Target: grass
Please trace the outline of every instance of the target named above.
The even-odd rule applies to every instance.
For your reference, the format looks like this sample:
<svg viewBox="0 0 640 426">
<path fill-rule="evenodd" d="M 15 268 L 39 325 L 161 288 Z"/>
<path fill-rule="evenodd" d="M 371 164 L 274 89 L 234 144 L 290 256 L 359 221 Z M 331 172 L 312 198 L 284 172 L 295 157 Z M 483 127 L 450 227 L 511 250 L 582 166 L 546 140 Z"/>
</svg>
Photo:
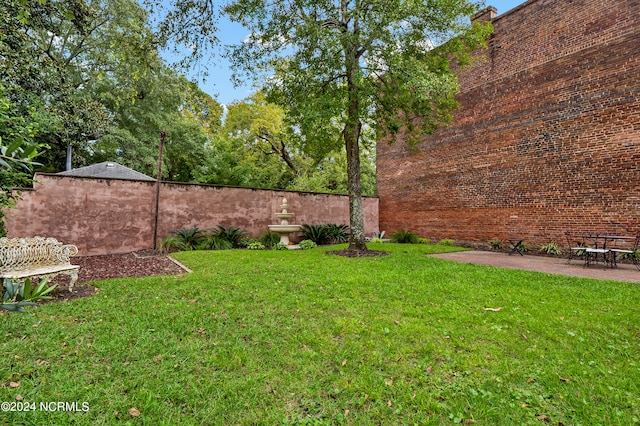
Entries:
<svg viewBox="0 0 640 426">
<path fill-rule="evenodd" d="M 95 283 L 101 290 L 93 298 L 43 306 L 23 314 L 2 314 L 0 325 L 0 401 L 36 402 L 36 411 L 1 413 L 0 423 L 15 424 L 105 425 L 120 424 L 187 425 L 231 425 L 416 424 L 553 425 L 635 424 L 640 416 L 640 318 L 637 305 L 640 289 L 637 284 L 576 278 L 455 263 L 425 256 L 427 252 L 456 250 L 452 247 L 420 245 L 371 244 L 371 248 L 391 251 L 388 257 L 352 259 L 323 254 L 332 247 L 303 251 L 222 251 L 177 253 L 175 257 L 195 271 L 185 276 L 111 280 Z M 78 402 L 78 411 L 43 411 L 39 402 Z"/>
</svg>

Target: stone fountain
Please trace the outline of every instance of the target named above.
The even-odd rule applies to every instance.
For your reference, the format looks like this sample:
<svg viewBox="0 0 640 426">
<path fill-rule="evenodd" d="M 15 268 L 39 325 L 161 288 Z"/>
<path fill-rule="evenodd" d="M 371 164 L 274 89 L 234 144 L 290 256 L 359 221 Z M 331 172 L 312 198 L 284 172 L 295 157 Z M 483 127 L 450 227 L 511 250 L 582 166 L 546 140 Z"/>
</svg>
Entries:
<svg viewBox="0 0 640 426">
<path fill-rule="evenodd" d="M 280 235 L 280 243 L 284 244 L 289 248 L 297 248 L 297 246 L 289 246 L 290 241 L 289 237 L 291 233 L 297 232 L 301 229 L 300 225 L 289 224 L 289 219 L 293 218 L 296 214 L 288 212 L 288 206 L 286 198 L 283 198 L 281 208 L 282 209 L 280 213 L 276 213 L 276 217 L 277 217 L 281 220 L 281 224 L 272 225 L 268 225 L 269 230 Z"/>
</svg>

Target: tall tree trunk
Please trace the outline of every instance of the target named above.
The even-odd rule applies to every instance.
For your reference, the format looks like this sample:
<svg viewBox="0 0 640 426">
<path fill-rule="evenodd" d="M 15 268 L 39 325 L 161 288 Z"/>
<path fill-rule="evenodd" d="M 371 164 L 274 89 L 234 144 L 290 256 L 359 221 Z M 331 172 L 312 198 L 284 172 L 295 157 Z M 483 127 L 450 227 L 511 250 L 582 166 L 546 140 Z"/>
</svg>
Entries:
<svg viewBox="0 0 640 426">
<path fill-rule="evenodd" d="M 351 67 L 347 66 L 347 79 L 349 98 L 349 102 L 347 116 L 347 121 L 343 130 L 343 136 L 346 148 L 347 166 L 347 184 L 349 197 L 350 225 L 351 232 L 349 249 L 360 250 L 366 250 L 364 230 L 364 221 L 362 201 L 359 144 L 360 134 L 362 125 L 360 118 L 358 88 L 355 79 L 355 66 Z M 354 55 L 352 65 L 357 61 Z"/>
<path fill-rule="evenodd" d="M 356 119 L 355 123 L 350 120 L 344 129 L 343 134 L 346 146 L 347 158 L 347 182 L 349 198 L 350 222 L 350 228 L 351 232 L 349 249 L 360 250 L 366 250 L 364 227 L 364 220 L 361 189 L 360 162 L 359 149 L 359 138 L 361 127 L 361 123 Z"/>
</svg>

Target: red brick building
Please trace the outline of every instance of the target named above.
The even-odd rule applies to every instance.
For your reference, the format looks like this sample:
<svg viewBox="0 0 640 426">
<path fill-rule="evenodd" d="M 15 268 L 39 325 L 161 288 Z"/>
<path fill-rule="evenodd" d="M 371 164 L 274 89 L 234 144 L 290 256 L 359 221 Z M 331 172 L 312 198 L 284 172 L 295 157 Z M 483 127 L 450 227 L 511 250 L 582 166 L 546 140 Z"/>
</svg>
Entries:
<svg viewBox="0 0 640 426">
<path fill-rule="evenodd" d="M 481 18 L 492 19 L 495 31 L 485 52 L 486 59 L 482 65 L 460 74 L 459 108 L 453 125 L 423 139 L 417 153 L 411 152 L 405 144 L 378 142 L 378 179 L 380 228 L 388 233 L 404 228 L 433 239 L 447 238 L 478 244 L 492 240 L 522 237 L 533 246 L 551 242 L 564 243 L 564 231 L 640 234 L 640 0 L 531 0 L 496 18 L 494 9 L 488 9 Z"/>
</svg>

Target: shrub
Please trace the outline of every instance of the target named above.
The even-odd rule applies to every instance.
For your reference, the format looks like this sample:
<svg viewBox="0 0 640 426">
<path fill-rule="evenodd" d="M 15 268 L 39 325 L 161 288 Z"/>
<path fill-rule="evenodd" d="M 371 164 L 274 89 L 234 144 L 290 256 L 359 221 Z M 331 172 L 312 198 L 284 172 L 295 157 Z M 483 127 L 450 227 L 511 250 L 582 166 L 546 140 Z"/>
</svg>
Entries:
<svg viewBox="0 0 640 426">
<path fill-rule="evenodd" d="M 623 260 L 634 260 L 640 258 L 640 254 L 639 254 L 638 250 L 632 250 L 632 252 L 630 253 L 620 253 L 618 259 Z"/>
<path fill-rule="evenodd" d="M 370 243 L 384 243 L 385 241 L 381 238 L 379 238 L 375 237 L 370 240 Z"/>
<path fill-rule="evenodd" d="M 431 244 L 431 240 L 428 238 L 418 238 L 418 243 L 421 244 Z"/>
<path fill-rule="evenodd" d="M 301 226 L 301 231 L 305 240 L 310 240 L 314 242 L 319 245 L 323 245 L 328 243 L 328 238 L 327 229 L 325 225 L 315 225 L 305 224 Z"/>
<path fill-rule="evenodd" d="M 562 255 L 562 252 L 558 245 L 554 242 L 550 242 L 540 247 L 539 251 L 543 253 L 554 255 Z"/>
<path fill-rule="evenodd" d="M 190 228 L 183 228 L 171 231 L 171 235 L 165 237 L 161 243 L 161 250 L 165 252 L 195 250 L 202 241 L 206 234 L 195 226 Z"/>
<path fill-rule="evenodd" d="M 222 236 L 215 233 L 205 236 L 198 247 L 198 249 L 207 250 L 227 250 L 233 248 L 233 243 Z"/>
<path fill-rule="evenodd" d="M 395 232 L 391 237 L 391 241 L 395 243 L 416 244 L 418 243 L 418 237 L 416 233 L 412 231 L 402 229 Z"/>
<path fill-rule="evenodd" d="M 280 242 L 280 236 L 276 233 L 269 231 L 268 231 L 264 234 L 263 234 L 259 241 L 266 247 L 264 248 L 274 248 L 272 247 Z"/>
<path fill-rule="evenodd" d="M 265 245 L 259 241 L 255 240 L 254 241 L 250 241 L 246 246 L 247 249 L 250 250 L 263 250 L 265 249 Z"/>
<path fill-rule="evenodd" d="M 241 241 L 249 234 L 245 231 L 238 228 L 232 227 L 234 226 L 225 227 L 221 225 L 217 225 L 217 229 L 214 227 L 211 231 L 211 235 L 217 236 L 219 238 L 227 241 L 231 243 L 232 247 L 237 248 L 241 247 Z"/>
<path fill-rule="evenodd" d="M 160 249 L 163 253 L 169 253 L 179 251 L 186 251 L 190 249 L 187 246 L 182 240 L 177 237 L 173 235 L 166 236 L 161 242 Z"/>
<path fill-rule="evenodd" d="M 36 300 L 52 299 L 49 295 L 57 286 L 57 284 L 49 287 L 46 279 L 41 280 L 37 286 L 33 286 L 29 277 L 24 282 L 8 279 L 4 279 L 4 293 L 2 302 L 0 305 L 0 309 L 11 311 L 26 312 L 24 306 L 37 306 Z"/>
<path fill-rule="evenodd" d="M 344 224 L 326 224 L 325 227 L 325 231 L 327 239 L 330 244 L 337 244 L 347 242 L 349 238 L 350 232 L 349 226 Z"/>
<path fill-rule="evenodd" d="M 317 247 L 317 244 L 314 242 L 310 240 L 304 240 L 300 242 L 299 245 L 302 248 L 300 249 L 306 250 L 311 249 Z"/>
<path fill-rule="evenodd" d="M 438 245 L 447 246 L 453 246 L 455 243 L 455 241 L 451 239 L 443 239 L 438 242 Z"/>
<path fill-rule="evenodd" d="M 273 246 L 272 249 L 275 250 L 279 251 L 284 250 L 288 250 L 288 246 L 285 244 L 279 242 Z"/>
<path fill-rule="evenodd" d="M 489 246 L 494 250 L 499 250 L 503 247 L 503 243 L 501 240 L 497 239 L 492 239 L 494 240 L 489 241 Z"/>
</svg>

